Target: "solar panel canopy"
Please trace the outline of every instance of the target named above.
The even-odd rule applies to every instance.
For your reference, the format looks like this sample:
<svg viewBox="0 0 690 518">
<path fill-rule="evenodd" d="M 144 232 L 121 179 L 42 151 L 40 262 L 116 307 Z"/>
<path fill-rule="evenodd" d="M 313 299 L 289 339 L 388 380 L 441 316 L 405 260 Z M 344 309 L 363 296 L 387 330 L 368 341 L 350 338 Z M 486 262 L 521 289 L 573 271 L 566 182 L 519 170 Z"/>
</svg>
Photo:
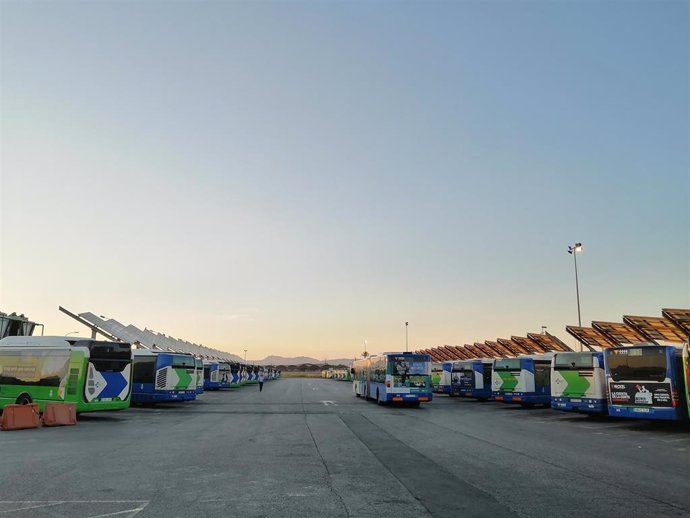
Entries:
<svg viewBox="0 0 690 518">
<path fill-rule="evenodd" d="M 673 322 L 662 317 L 628 316 L 623 317 L 625 323 L 632 327 L 647 339 L 661 345 L 666 344 L 677 344 L 686 342 L 686 336 Z"/>
</svg>

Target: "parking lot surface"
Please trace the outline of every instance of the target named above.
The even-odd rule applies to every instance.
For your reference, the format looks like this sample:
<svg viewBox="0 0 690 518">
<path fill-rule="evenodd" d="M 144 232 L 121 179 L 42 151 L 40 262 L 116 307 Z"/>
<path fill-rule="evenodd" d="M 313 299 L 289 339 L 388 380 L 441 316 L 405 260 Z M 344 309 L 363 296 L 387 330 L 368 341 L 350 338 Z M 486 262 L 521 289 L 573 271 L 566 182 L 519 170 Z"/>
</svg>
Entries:
<svg viewBox="0 0 690 518">
<path fill-rule="evenodd" d="M 261 394 L 256 386 L 205 393 L 196 402 L 131 409 L 120 412 L 81 415 L 79 426 L 0 433 L 0 516 L 58 517 L 282 516 L 386 517 L 461 516 L 606 516 L 611 517 L 690 516 L 690 427 L 675 424 L 598 418 L 440 396 L 420 408 L 381 407 L 353 396 L 350 382 L 317 379 L 284 379 L 266 384 Z"/>
</svg>

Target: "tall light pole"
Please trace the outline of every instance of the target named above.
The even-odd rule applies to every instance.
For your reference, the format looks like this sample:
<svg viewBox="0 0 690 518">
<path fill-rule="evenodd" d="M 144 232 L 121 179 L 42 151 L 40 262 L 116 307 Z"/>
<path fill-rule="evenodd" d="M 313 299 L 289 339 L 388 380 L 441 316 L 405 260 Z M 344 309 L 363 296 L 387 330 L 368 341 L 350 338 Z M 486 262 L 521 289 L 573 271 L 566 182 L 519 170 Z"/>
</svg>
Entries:
<svg viewBox="0 0 690 518">
<path fill-rule="evenodd" d="M 405 322 L 405 331 L 406 347 L 406 351 L 404 352 L 408 352 L 408 326 L 409 322 Z"/>
<path fill-rule="evenodd" d="M 244 358 L 246 364 L 246 361 L 247 349 L 244 349 Z"/>
<path fill-rule="evenodd" d="M 578 242 L 568 247 L 568 253 L 572 255 L 574 259 L 575 276 L 576 286 L 577 309 L 578 311 L 578 326 L 581 327 L 581 313 L 579 293 L 579 284 L 577 266 L 577 253 L 582 251 L 583 247 L 582 243 Z M 583 350 L 582 342 L 580 342 L 580 349 Z"/>
</svg>

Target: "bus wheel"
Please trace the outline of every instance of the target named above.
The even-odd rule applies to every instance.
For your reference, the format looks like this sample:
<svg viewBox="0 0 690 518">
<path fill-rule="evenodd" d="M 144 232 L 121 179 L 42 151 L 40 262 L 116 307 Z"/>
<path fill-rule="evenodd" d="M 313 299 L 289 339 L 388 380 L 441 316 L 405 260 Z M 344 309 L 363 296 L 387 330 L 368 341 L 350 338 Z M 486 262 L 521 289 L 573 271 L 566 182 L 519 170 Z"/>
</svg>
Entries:
<svg viewBox="0 0 690 518">
<path fill-rule="evenodd" d="M 32 403 L 33 402 L 32 398 L 29 394 L 25 393 L 21 393 L 18 397 L 16 401 L 16 404 L 21 405 L 27 405 Z"/>
<path fill-rule="evenodd" d="M 379 392 L 377 388 L 376 400 L 378 405 L 383 405 L 384 403 L 380 398 Z"/>
</svg>

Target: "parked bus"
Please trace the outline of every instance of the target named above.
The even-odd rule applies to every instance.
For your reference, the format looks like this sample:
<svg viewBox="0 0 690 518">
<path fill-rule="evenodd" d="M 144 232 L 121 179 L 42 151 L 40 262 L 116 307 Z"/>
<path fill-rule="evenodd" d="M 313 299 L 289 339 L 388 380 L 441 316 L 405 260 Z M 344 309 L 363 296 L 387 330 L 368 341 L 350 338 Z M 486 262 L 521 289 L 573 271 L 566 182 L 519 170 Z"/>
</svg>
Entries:
<svg viewBox="0 0 690 518">
<path fill-rule="evenodd" d="M 195 374 L 196 364 L 195 359 L 191 354 L 182 353 L 162 352 L 144 349 L 134 349 L 133 354 L 132 403 L 152 403 L 170 401 L 188 401 L 196 399 L 196 378 Z"/>
<path fill-rule="evenodd" d="M 219 366 L 219 362 L 214 360 L 204 360 L 204 386 L 205 390 L 218 390 L 220 387 Z"/>
<path fill-rule="evenodd" d="M 690 344 L 686 343 L 683 348 L 682 357 L 683 355 L 684 372 L 686 392 L 686 405 L 688 409 L 688 415 L 690 419 Z"/>
<path fill-rule="evenodd" d="M 450 394 L 451 392 L 452 376 L 451 374 L 453 362 L 450 361 L 441 363 L 441 368 L 439 380 L 437 384 L 433 386 L 433 391 L 437 393 Z"/>
<path fill-rule="evenodd" d="M 219 364 L 219 378 L 220 388 L 229 388 L 232 383 L 232 375 L 230 362 L 222 361 Z"/>
<path fill-rule="evenodd" d="M 551 370 L 551 407 L 556 410 L 571 411 L 593 414 L 607 414 L 606 376 L 604 365 L 604 356 L 602 352 L 588 352 L 557 352 L 553 358 Z"/>
<path fill-rule="evenodd" d="M 460 361 L 453 362 L 451 377 L 452 375 L 451 395 L 457 395 L 463 397 L 475 398 L 481 401 L 486 401 L 492 398 L 492 392 L 491 383 L 492 379 L 493 359 L 472 359 L 474 360 Z"/>
<path fill-rule="evenodd" d="M 492 392 L 495 400 L 507 403 L 518 403 L 525 407 L 529 407 L 537 404 L 550 405 L 551 392 L 550 385 L 551 364 L 553 353 L 536 354 L 514 358 L 495 359 L 492 374 Z"/>
<path fill-rule="evenodd" d="M 431 381 L 432 391 L 436 392 L 436 387 L 440 387 L 443 369 L 443 362 L 433 362 L 429 365 L 431 365 Z"/>
<path fill-rule="evenodd" d="M 374 399 L 380 404 L 392 402 L 399 402 L 418 407 L 420 402 L 432 401 L 430 355 L 410 353 L 386 353 L 379 356 L 373 356 L 363 360 L 355 361 L 352 368 L 353 378 L 353 389 L 358 397 L 364 397 L 368 399 Z"/>
<path fill-rule="evenodd" d="M 195 361 L 196 388 L 197 395 L 203 394 L 204 390 L 204 367 L 203 360 L 199 358 L 196 358 Z"/>
<path fill-rule="evenodd" d="M 236 362 L 232 362 L 230 365 L 231 371 L 231 382 L 230 387 L 239 387 L 241 384 L 241 368 L 240 364 Z"/>
<path fill-rule="evenodd" d="M 686 393 L 683 370 L 683 346 L 644 344 L 621 348 L 613 348 L 605 350 L 605 365 L 608 388 L 608 401 L 609 415 L 613 416 L 667 420 L 688 420 Z"/>
<path fill-rule="evenodd" d="M 73 337 L 52 337 L 10 336 L 0 340 L 0 409 L 9 404 L 23 404 L 38 403 L 40 412 L 44 410 L 46 403 L 55 402 L 75 403 L 77 412 L 124 409 L 130 406 L 131 391 L 132 352 L 130 343 L 113 342 Z"/>
</svg>

